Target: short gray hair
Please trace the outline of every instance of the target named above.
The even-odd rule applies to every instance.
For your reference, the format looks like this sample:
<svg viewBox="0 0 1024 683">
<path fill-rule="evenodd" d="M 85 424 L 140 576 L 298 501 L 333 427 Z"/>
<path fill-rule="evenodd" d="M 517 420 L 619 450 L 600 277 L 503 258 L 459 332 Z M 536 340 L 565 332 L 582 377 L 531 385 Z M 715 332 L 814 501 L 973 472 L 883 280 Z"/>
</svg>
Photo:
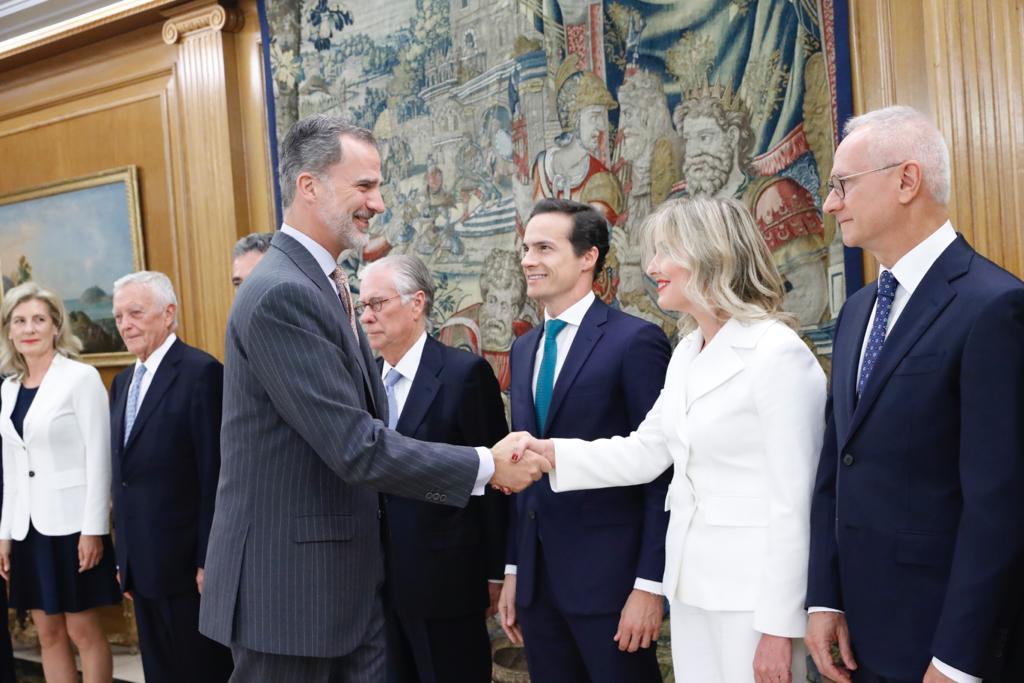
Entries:
<svg viewBox="0 0 1024 683">
<path fill-rule="evenodd" d="M 122 287 L 133 284 L 147 287 L 153 294 L 157 304 L 163 307 L 171 305 L 177 306 L 177 298 L 172 284 L 167 275 L 157 271 L 140 271 L 128 274 L 116 280 L 113 286 L 113 292 L 115 296 Z M 174 319 L 172 323 L 172 331 L 177 330 L 177 310 L 175 310 Z"/>
<path fill-rule="evenodd" d="M 423 291 L 425 296 L 424 307 L 424 317 L 429 320 L 435 296 L 436 286 L 433 274 L 422 260 L 416 256 L 399 254 L 384 257 L 371 263 L 364 269 L 363 277 L 374 271 L 390 267 L 395 288 L 404 304 L 418 291 Z"/>
<path fill-rule="evenodd" d="M 944 205 L 949 202 L 951 177 L 949 151 L 942 134 L 929 118 L 919 111 L 909 106 L 891 106 L 848 119 L 844 128 L 844 137 L 864 128 L 868 131 L 869 149 L 874 164 L 881 166 L 915 160 L 921 165 L 924 186 L 935 200 Z"/>
<path fill-rule="evenodd" d="M 324 114 L 314 114 L 295 123 L 288 132 L 281 146 L 280 169 L 280 185 L 282 205 L 286 208 L 290 207 L 294 199 L 296 180 L 301 173 L 308 172 L 319 178 L 323 177 L 329 168 L 342 161 L 341 136 L 349 136 L 376 147 L 377 143 L 372 133 L 367 129 L 353 125 L 340 117 Z"/>
<path fill-rule="evenodd" d="M 233 248 L 232 257 L 236 259 L 248 253 L 253 252 L 266 253 L 269 249 L 273 235 L 273 232 L 256 232 L 243 237 L 237 241 Z"/>
</svg>

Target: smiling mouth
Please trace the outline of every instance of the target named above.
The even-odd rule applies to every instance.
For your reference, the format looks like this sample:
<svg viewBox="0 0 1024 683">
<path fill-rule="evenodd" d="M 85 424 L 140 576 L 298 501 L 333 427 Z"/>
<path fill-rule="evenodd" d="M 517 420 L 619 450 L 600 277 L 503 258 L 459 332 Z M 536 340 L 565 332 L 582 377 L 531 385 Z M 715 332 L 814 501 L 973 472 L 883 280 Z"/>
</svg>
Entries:
<svg viewBox="0 0 1024 683">
<path fill-rule="evenodd" d="M 657 291 L 661 291 L 669 285 L 671 281 L 667 280 L 660 280 L 659 278 L 656 282 Z"/>
<path fill-rule="evenodd" d="M 526 275 L 527 282 L 538 281 L 547 277 L 547 275 L 539 273 L 535 273 L 531 274 Z"/>
</svg>

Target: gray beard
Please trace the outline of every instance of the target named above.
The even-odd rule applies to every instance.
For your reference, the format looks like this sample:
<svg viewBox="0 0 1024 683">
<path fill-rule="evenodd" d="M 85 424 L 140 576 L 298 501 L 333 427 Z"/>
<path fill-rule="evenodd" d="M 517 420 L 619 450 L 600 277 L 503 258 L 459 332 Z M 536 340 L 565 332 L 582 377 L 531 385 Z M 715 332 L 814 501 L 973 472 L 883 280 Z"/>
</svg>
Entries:
<svg viewBox="0 0 1024 683">
<path fill-rule="evenodd" d="M 691 195 L 704 195 L 713 196 L 725 186 L 732 168 L 732 157 L 724 159 L 707 154 L 703 154 L 693 159 L 688 158 L 684 161 L 683 170 L 686 181 L 687 189 Z"/>
</svg>

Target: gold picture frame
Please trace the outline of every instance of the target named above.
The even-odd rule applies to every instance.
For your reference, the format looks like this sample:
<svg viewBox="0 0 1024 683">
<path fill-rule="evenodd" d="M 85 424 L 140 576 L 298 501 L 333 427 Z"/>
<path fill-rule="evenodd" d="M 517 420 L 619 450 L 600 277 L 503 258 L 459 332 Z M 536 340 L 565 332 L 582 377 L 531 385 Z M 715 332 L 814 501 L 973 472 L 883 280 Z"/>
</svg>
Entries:
<svg viewBox="0 0 1024 683">
<path fill-rule="evenodd" d="M 127 365 L 136 359 L 125 348 L 114 326 L 110 303 L 113 282 L 123 275 L 145 268 L 137 169 L 134 164 L 22 190 L 0 197 L 0 295 L 11 286 L 29 280 L 55 291 L 64 301 L 71 327 L 83 342 L 82 360 L 98 367 Z"/>
</svg>

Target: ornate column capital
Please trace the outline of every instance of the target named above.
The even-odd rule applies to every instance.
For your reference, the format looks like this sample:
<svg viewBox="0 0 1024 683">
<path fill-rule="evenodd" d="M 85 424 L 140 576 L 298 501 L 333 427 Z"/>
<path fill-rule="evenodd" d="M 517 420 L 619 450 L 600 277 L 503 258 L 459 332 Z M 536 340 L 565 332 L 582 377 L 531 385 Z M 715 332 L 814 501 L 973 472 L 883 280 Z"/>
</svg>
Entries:
<svg viewBox="0 0 1024 683">
<path fill-rule="evenodd" d="M 163 24 L 162 35 L 165 44 L 173 45 L 189 34 L 208 31 L 222 31 L 234 33 L 241 29 L 244 23 L 244 16 L 238 9 L 225 7 L 205 0 L 188 4 L 167 13 L 169 19 Z"/>
</svg>

